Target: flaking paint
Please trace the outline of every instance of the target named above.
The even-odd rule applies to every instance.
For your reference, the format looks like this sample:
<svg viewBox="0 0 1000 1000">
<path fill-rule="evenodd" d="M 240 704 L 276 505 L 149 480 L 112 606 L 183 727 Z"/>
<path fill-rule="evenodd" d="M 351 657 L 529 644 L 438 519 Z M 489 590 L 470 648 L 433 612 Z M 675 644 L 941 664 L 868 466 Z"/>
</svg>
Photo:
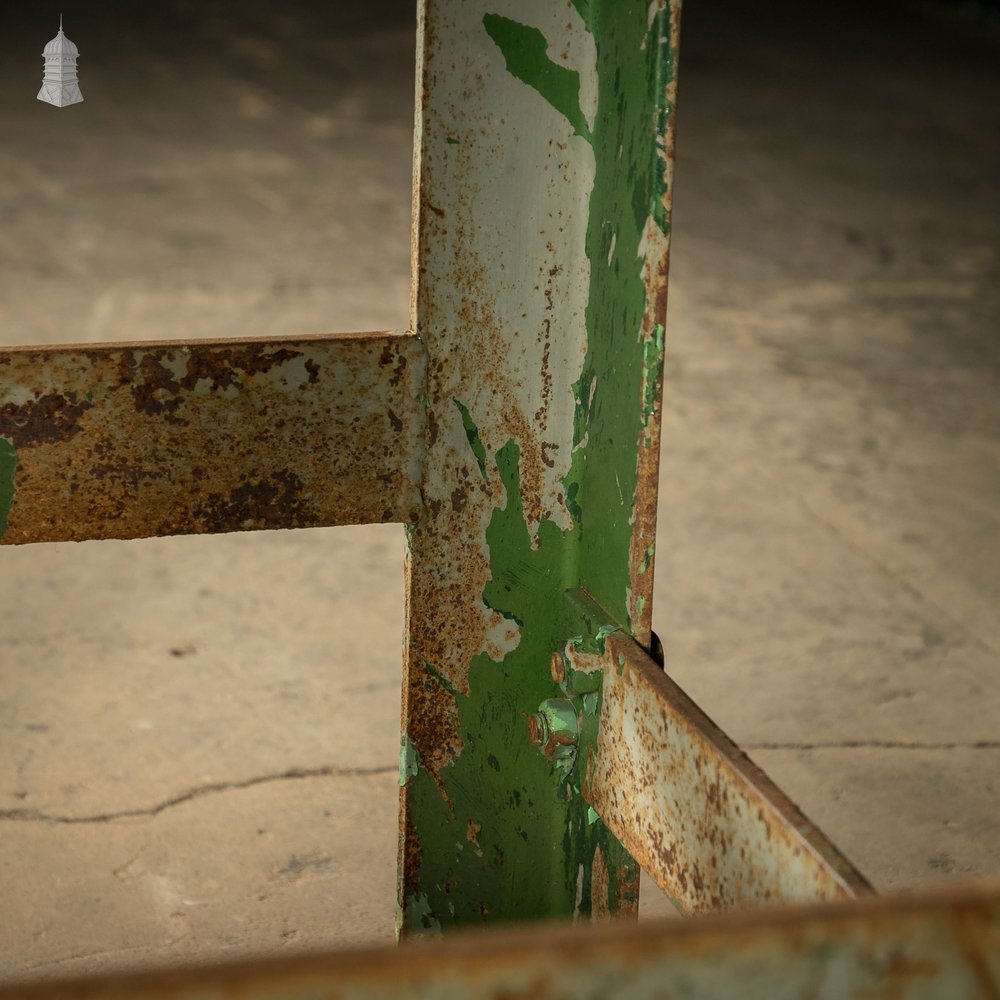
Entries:
<svg viewBox="0 0 1000 1000">
<path fill-rule="evenodd" d="M 663 167 L 654 130 L 662 115 L 663 51 L 669 52 L 669 12 L 637 3 L 473 2 L 454 6 L 426 0 L 422 7 L 414 331 L 428 345 L 428 411 L 435 428 L 424 470 L 425 515 L 411 533 L 405 716 L 421 764 L 402 790 L 404 834 L 400 888 L 404 929 L 420 929 L 426 908 L 441 925 L 629 911 L 635 906 L 638 868 L 583 799 L 581 768 L 595 751 L 600 704 L 599 680 L 568 670 L 562 687 L 552 678 L 549 659 L 573 636 L 601 648 L 605 637 L 561 595 L 581 585 L 594 589 L 624 628 L 630 628 L 629 595 L 640 561 L 630 562 L 641 436 L 656 414 L 661 344 L 649 315 L 659 308 L 643 281 L 664 262 L 646 258 L 651 207 L 663 189 L 651 176 Z M 527 715 L 568 689 L 580 704 L 581 745 L 576 768 L 558 771 L 527 741 Z M 507 649 L 489 649 L 487 637 L 506 626 Z M 477 850 L 456 850 L 474 827 Z M 408 915 L 419 899 L 421 919 Z"/>
<path fill-rule="evenodd" d="M 545 666 L 567 631 L 587 630 L 588 621 L 582 616 L 566 621 L 568 606 L 553 598 L 553 584 L 562 579 L 567 549 L 579 544 L 578 530 L 563 531 L 550 520 L 540 523 L 538 547 L 533 549 L 520 495 L 518 444 L 512 440 L 494 456 L 505 488 L 506 505 L 496 508 L 487 531 L 493 577 L 482 594 L 486 605 L 520 624 L 520 643 L 497 665 L 485 652 L 474 659 L 468 678 L 469 695 L 455 699 L 462 750 L 440 774 L 448 799 L 443 798 L 431 775 L 422 768 L 407 782 L 411 808 L 421 816 L 421 896 L 440 922 L 483 923 L 537 916 L 590 914 L 592 859 L 598 846 L 610 863 L 606 890 L 612 911 L 635 896 L 637 869 L 602 823 L 590 823 L 580 791 L 580 767 L 559 773 L 527 740 L 526 709 L 560 693 Z M 598 704 L 592 680 L 580 679 L 584 691 L 576 689 L 572 672 L 562 692 L 593 693 L 583 752 L 595 742 Z M 448 849 L 466 834 L 470 820 L 479 824 L 480 853 Z M 422 919 L 407 919 L 408 930 L 421 929 Z M 602 645 L 601 639 L 581 639 L 581 646 Z M 577 904 L 579 879 L 585 892 Z"/>
<path fill-rule="evenodd" d="M 504 54 L 507 71 L 537 91 L 550 105 L 567 119 L 577 135 L 592 142 L 591 130 L 580 106 L 580 74 L 550 58 L 548 54 L 549 43 L 539 29 L 493 13 L 484 15 L 483 24 L 490 36 Z"/>
<path fill-rule="evenodd" d="M 415 747 L 411 744 L 405 731 L 402 736 L 400 748 L 400 771 L 399 782 L 400 786 L 405 786 L 409 779 L 416 775 L 418 770 L 418 754 Z"/>
<path fill-rule="evenodd" d="M 587 427 L 587 446 L 576 451 L 567 484 L 578 483 L 573 497 L 584 521 L 579 580 L 616 619 L 634 629 L 627 598 L 631 577 L 629 563 L 638 467 L 635 446 L 653 413 L 662 367 L 662 331 L 635 349 L 655 304 L 650 302 L 642 271 L 649 260 L 643 238 L 654 205 L 661 206 L 656 223 L 662 230 L 667 226 L 666 171 L 660 148 L 670 128 L 667 89 L 675 74 L 671 5 L 621 2 L 612 5 L 576 0 L 575 6 L 594 33 L 597 54 L 598 124 L 592 139 L 596 165 L 585 251 L 592 264 L 587 316 L 587 355 L 575 392 L 578 410 L 577 428 Z M 589 531 L 584 511 L 614 512 Z M 623 401 L 641 400 L 641 406 L 619 404 Z M 654 263 L 658 270 L 664 266 L 658 253 Z M 616 503 L 620 493 L 627 501 Z"/>
<path fill-rule="evenodd" d="M 466 405 L 456 399 L 454 402 L 461 415 L 462 423 L 471 449 L 475 457 L 480 473 L 484 479 L 488 478 L 486 466 L 486 452 L 478 433 L 478 429 Z"/>
</svg>

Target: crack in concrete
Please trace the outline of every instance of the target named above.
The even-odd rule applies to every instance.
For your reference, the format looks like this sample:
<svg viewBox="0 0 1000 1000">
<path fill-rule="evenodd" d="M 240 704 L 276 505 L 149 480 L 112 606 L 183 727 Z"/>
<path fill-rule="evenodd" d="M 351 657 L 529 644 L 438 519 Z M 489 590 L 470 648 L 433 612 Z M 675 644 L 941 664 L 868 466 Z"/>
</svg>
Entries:
<svg viewBox="0 0 1000 1000">
<path fill-rule="evenodd" d="M 32 972 L 42 969 L 53 969 L 66 964 L 83 960 L 91 961 L 113 955 L 118 956 L 141 951 L 148 954 L 152 949 L 142 944 L 92 951 L 85 951 L 53 959 L 28 962 L 24 967 L 26 971 Z M 4 987 L 21 987 L 20 982 L 10 980 L 4 977 Z M 166 946 L 168 949 L 182 939 L 177 939 L 172 941 L 168 941 Z M 22 984 L 27 988 L 35 985 L 34 980 Z"/>
<path fill-rule="evenodd" d="M 890 740 L 847 740 L 843 741 L 813 742 L 765 742 L 740 744 L 743 750 L 811 750 L 868 748 L 883 749 L 926 750 L 985 749 L 1000 749 L 1000 741 L 943 742 L 896 741 Z"/>
<path fill-rule="evenodd" d="M 370 776 L 398 772 L 398 765 L 387 766 L 344 768 L 331 766 L 314 768 L 294 768 L 280 773 L 259 776 L 242 781 L 224 782 L 215 782 L 195 787 L 152 806 L 85 816 L 74 816 L 51 814 L 32 809 L 20 809 L 0 810 L 0 821 L 21 822 L 39 822 L 68 825 L 103 823 L 132 818 L 153 817 L 175 806 L 209 795 L 281 781 L 328 777 Z"/>
</svg>

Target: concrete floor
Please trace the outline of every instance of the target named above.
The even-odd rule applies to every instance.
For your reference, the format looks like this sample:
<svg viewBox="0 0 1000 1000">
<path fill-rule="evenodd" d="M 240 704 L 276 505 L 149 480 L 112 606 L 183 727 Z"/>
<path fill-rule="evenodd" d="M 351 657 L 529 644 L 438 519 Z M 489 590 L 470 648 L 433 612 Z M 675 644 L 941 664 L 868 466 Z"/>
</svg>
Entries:
<svg viewBox="0 0 1000 1000">
<path fill-rule="evenodd" d="M 665 641 L 668 669 L 885 891 L 1000 871 L 1000 531 L 1000 34 L 929 8 L 839 4 L 827 23 L 807 19 L 798 3 L 691 3 L 685 21 L 654 627 Z M 0 553 L 0 977 L 9 980 L 392 939 L 403 535 L 400 526 L 3 549 Z M 36 101 L 42 46 L 55 26 L 33 14 L 0 25 L 0 339 L 10 343 L 301 333 L 404 327 L 407 307 L 413 25 L 407 3 L 333 13 L 324 5 L 174 1 L 152 18 L 140 5 L 113 4 L 104 15 L 65 2 L 66 30 L 80 47 L 84 105 L 58 111 Z"/>
</svg>

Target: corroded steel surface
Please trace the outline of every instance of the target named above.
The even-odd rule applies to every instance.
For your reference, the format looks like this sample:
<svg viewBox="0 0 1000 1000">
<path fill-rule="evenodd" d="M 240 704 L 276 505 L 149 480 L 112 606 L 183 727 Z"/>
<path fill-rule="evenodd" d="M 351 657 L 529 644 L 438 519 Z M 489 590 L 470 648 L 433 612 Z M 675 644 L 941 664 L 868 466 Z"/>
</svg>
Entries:
<svg viewBox="0 0 1000 1000">
<path fill-rule="evenodd" d="M 412 335 L 362 334 L 321 337 L 91 345 L 0 349 L 0 543 L 112 538 L 413 520 L 418 516 L 420 469 L 423 445 L 425 353 Z"/>
<path fill-rule="evenodd" d="M 982 887 L 929 895 L 701 919 L 590 927 L 534 927 L 482 935 L 459 935 L 434 947 L 424 943 L 243 966 L 164 972 L 131 977 L 0 990 L 0 1000 L 286 1000 L 389 1000 L 400 997 L 427 1000 L 509 1000 L 514 997 L 559 1000 L 655 1000 L 675 996 L 693 1000 L 814 1000 L 819 997 L 841 1000 L 937 1000 L 947 998 L 992 1000 L 1000 995 L 1000 891 Z"/>
<path fill-rule="evenodd" d="M 600 652 L 582 652 L 571 642 L 566 649 L 574 670 L 603 672 L 598 738 L 587 760 L 583 791 L 597 812 L 683 912 L 695 913 L 768 904 L 827 900 L 871 894 L 870 885 L 827 839 L 740 749 L 716 726 L 630 637 L 608 630 Z M 585 594 L 571 597 L 609 629 L 608 619 Z"/>
<path fill-rule="evenodd" d="M 422 517 L 409 533 L 399 904 L 402 930 L 434 930 L 449 924 L 634 910 L 638 869 L 602 823 L 592 821 L 573 769 L 554 769 L 529 742 L 525 720 L 546 699 L 567 695 L 550 671 L 550 658 L 581 625 L 566 615 L 563 588 L 585 585 L 645 644 L 649 633 L 669 206 L 677 5 L 660 0 L 423 0 L 419 7 L 413 328 L 428 347 L 428 440 Z"/>
</svg>

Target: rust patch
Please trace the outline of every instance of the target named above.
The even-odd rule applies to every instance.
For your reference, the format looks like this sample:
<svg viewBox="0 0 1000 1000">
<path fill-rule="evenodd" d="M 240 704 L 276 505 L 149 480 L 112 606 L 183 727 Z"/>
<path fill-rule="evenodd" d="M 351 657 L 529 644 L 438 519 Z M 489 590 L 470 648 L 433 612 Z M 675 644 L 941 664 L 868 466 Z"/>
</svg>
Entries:
<svg viewBox="0 0 1000 1000">
<path fill-rule="evenodd" d="M 453 693 L 425 665 L 419 666 L 411 661 L 410 668 L 409 711 L 407 730 L 409 740 L 418 752 L 421 766 L 430 773 L 443 798 L 451 803 L 440 777 L 440 771 L 461 751 L 463 744 L 457 730 L 458 717 Z"/>
<path fill-rule="evenodd" d="M 592 866 L 591 901 L 591 918 L 598 921 L 608 920 L 612 915 L 609 898 L 609 872 L 600 845 L 595 850 Z"/>
<path fill-rule="evenodd" d="M 428 443 L 429 447 L 434 445 L 438 439 L 439 429 L 439 425 L 434 415 L 433 410 L 428 410 L 427 415 Z"/>
<path fill-rule="evenodd" d="M 281 528 L 291 520 L 301 526 L 316 525 L 318 518 L 316 507 L 303 496 L 304 489 L 302 481 L 293 471 L 281 470 L 259 480 L 242 483 L 226 496 L 210 495 L 192 512 L 196 518 L 212 523 L 222 532 L 252 529 Z"/>
<path fill-rule="evenodd" d="M 553 681 L 558 684 L 562 684 L 565 680 L 565 662 L 563 656 L 558 652 L 553 652 L 550 658 L 550 675 Z M 532 738 L 531 742 L 535 743 L 537 741 Z"/>
<path fill-rule="evenodd" d="M 623 866 L 618 870 L 617 887 L 617 913 L 620 917 L 638 919 L 638 907 L 636 902 L 639 898 L 640 882 L 640 869 L 636 866 L 629 867 Z"/>
<path fill-rule="evenodd" d="M 633 529 L 629 544 L 629 572 L 630 582 L 628 598 L 629 627 L 639 644 L 648 648 L 651 642 L 653 596 L 660 445 L 660 428 L 659 401 L 662 391 L 662 377 L 657 392 L 657 409 L 642 429 L 638 437 L 636 488 L 632 518 Z"/>
<path fill-rule="evenodd" d="M 524 508 L 525 520 L 534 536 L 543 517 L 543 498 L 545 479 L 543 456 L 536 427 L 527 420 L 520 408 L 515 405 L 503 407 L 502 416 L 505 426 L 510 428 L 510 435 L 520 443 L 520 475 L 521 497 Z"/>
<path fill-rule="evenodd" d="M 398 816 L 399 832 L 399 839 L 397 851 L 397 891 L 400 899 L 407 899 L 418 891 L 418 881 L 416 877 L 419 873 L 422 856 L 422 847 L 418 836 L 412 826 L 406 808 L 406 786 L 400 787 L 399 800 L 400 807 Z M 401 931 L 402 927 L 397 927 L 397 932 Z"/>
<path fill-rule="evenodd" d="M 477 855 L 482 856 L 482 849 L 478 839 L 478 835 L 483 826 L 470 817 L 467 820 L 467 827 L 466 838 L 467 842 L 471 844 Z"/>
<path fill-rule="evenodd" d="M 253 343 L 242 347 L 236 346 L 219 352 L 194 351 L 178 356 L 147 348 L 122 352 L 120 366 L 120 383 L 129 387 L 137 411 L 152 415 L 163 414 L 169 422 L 181 422 L 174 415 L 184 404 L 186 395 L 204 382 L 209 393 L 244 385 L 248 376 L 266 373 L 290 360 L 301 357 L 301 352 L 265 343 Z M 166 362 L 176 360 L 182 363 L 185 373 L 179 377 Z M 309 374 L 311 383 L 319 373 L 316 364 Z M 100 355 L 93 354 L 90 361 L 96 361 Z"/>
<path fill-rule="evenodd" d="M 420 471 L 423 459 L 425 411 L 420 403 L 427 360 L 423 345 L 412 335 L 362 334 L 267 340 L 207 341 L 0 349 L 0 435 L 10 440 L 18 453 L 17 482 L 3 543 L 141 537 L 150 535 L 414 520 L 421 510 Z"/>
<path fill-rule="evenodd" d="M 399 385 L 404 376 L 406 371 L 407 359 L 405 355 L 401 354 L 397 357 L 392 376 L 389 380 L 389 384 L 394 387 Z"/>
<path fill-rule="evenodd" d="M 48 392 L 22 404 L 6 403 L 0 406 L 0 436 L 8 438 L 17 450 L 43 445 L 69 442 L 81 429 L 81 417 L 93 406 L 92 402 L 81 398 L 73 391 L 62 393 Z"/>
</svg>

